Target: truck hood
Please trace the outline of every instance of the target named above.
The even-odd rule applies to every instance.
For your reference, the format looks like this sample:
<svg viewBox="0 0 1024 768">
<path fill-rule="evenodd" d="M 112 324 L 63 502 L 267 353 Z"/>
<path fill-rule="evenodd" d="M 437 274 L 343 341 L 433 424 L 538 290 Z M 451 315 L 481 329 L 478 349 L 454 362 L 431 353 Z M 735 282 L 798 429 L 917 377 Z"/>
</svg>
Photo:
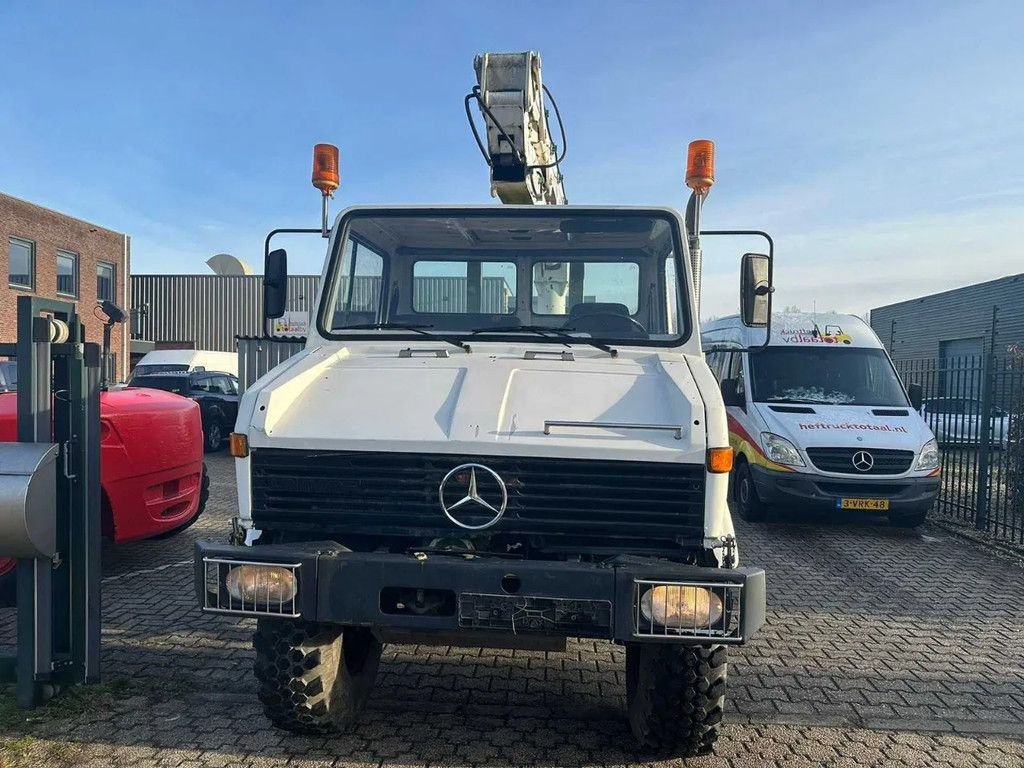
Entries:
<svg viewBox="0 0 1024 768">
<path fill-rule="evenodd" d="M 818 405 L 797 406 L 779 404 L 757 403 L 756 407 L 770 431 L 783 436 L 801 448 L 816 447 L 838 447 L 887 448 L 919 451 L 925 443 L 933 437 L 931 431 L 917 412 L 908 407 L 892 407 L 841 405 Z M 791 412 L 797 409 L 806 409 L 814 412 Z"/>
<path fill-rule="evenodd" d="M 573 360 L 560 359 L 561 346 L 545 345 L 542 357 L 524 360 L 524 350 L 475 344 L 471 355 L 452 350 L 452 357 L 421 356 L 399 357 L 395 346 L 312 350 L 287 371 L 247 392 L 241 404 L 238 425 L 249 425 L 249 445 L 310 449 L 527 455 L 703 463 L 706 445 L 703 402 L 683 354 L 673 353 L 622 351 L 616 359 L 596 349 L 573 347 Z M 679 431 L 614 427 L 552 426 L 545 435 L 545 421 L 593 422 L 672 427 Z"/>
</svg>

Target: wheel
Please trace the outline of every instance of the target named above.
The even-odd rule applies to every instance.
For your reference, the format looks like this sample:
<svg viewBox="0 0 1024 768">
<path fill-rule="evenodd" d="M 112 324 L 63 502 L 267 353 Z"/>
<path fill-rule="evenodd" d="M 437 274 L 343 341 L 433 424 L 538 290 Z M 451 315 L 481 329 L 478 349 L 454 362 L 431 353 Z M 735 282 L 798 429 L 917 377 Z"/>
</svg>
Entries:
<svg viewBox="0 0 1024 768">
<path fill-rule="evenodd" d="M 724 711 L 727 675 L 727 651 L 725 646 L 687 646 L 659 643 L 633 643 L 626 646 L 627 713 L 632 732 L 642 748 L 674 756 L 691 756 L 709 753 L 712 749 Z"/>
<path fill-rule="evenodd" d="M 258 683 L 258 695 L 266 715 L 276 727 L 297 733 L 322 734 L 341 730 L 354 722 L 370 694 L 376 676 L 382 646 L 367 629 L 279 619 L 259 619 L 253 642 L 256 652 L 255 673 Z"/>
<path fill-rule="evenodd" d="M 912 528 L 922 525 L 926 520 L 928 509 L 923 509 L 909 512 L 890 513 L 888 517 L 891 525 L 904 528 Z"/>
<path fill-rule="evenodd" d="M 215 452 L 220 450 L 223 444 L 224 438 L 223 428 L 219 419 L 212 416 L 204 432 L 204 447 L 207 452 Z"/>
<path fill-rule="evenodd" d="M 756 522 L 763 521 L 767 518 L 768 508 L 759 498 L 750 468 L 746 461 L 737 463 L 734 485 L 734 496 L 739 514 L 742 519 L 749 522 Z"/>
</svg>

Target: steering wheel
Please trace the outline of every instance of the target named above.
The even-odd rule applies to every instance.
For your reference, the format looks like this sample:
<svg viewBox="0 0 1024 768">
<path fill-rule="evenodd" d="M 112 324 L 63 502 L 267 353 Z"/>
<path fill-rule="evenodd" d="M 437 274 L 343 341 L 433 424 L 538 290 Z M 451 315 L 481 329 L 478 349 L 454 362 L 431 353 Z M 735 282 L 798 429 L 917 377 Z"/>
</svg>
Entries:
<svg viewBox="0 0 1024 768">
<path fill-rule="evenodd" d="M 562 327 L 566 330 L 573 330 L 590 333 L 596 335 L 603 333 L 622 335 L 629 337 L 647 337 L 648 333 L 645 327 L 631 317 L 611 312 L 597 312 L 590 314 L 586 314 L 570 320 Z"/>
</svg>

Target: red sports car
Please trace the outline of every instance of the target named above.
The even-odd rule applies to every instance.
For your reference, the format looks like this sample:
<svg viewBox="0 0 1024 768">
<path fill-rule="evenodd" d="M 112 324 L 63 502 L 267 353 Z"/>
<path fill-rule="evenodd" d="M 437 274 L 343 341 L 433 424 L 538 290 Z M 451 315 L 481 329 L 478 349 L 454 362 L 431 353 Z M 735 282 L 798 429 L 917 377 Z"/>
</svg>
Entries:
<svg viewBox="0 0 1024 768">
<path fill-rule="evenodd" d="M 205 506 L 209 483 L 203 460 L 203 436 L 199 407 L 194 401 L 164 391 L 132 388 L 102 392 L 100 396 L 101 440 L 102 531 L 105 537 L 115 542 L 128 542 L 176 532 L 193 523 Z M 0 393 L 0 441 L 16 441 L 16 392 Z M 16 560 L 0 557 L 0 592 L 10 591 Z"/>
</svg>

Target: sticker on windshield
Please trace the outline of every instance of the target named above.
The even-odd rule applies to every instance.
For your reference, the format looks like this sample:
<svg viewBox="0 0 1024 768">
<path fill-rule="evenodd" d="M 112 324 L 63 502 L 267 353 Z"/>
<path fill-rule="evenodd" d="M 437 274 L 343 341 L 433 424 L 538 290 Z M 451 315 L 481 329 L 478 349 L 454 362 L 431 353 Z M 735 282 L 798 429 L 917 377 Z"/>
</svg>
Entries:
<svg viewBox="0 0 1024 768">
<path fill-rule="evenodd" d="M 808 328 L 784 328 L 778 332 L 780 340 L 785 343 L 802 344 L 815 344 L 820 343 L 842 345 L 850 345 L 854 342 L 852 336 L 845 332 L 839 325 L 828 324 L 823 331 L 814 327 Z"/>
</svg>

